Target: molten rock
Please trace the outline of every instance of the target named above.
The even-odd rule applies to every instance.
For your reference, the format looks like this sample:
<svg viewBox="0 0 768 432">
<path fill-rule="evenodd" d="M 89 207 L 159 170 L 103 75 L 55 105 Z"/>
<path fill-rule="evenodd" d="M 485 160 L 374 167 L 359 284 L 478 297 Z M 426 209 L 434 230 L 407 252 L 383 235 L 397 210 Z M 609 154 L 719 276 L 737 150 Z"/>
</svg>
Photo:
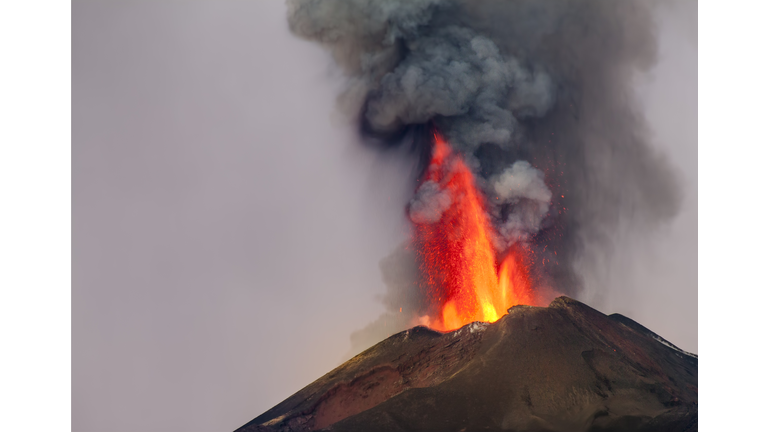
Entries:
<svg viewBox="0 0 768 432">
<path fill-rule="evenodd" d="M 546 307 L 515 306 L 496 323 L 472 323 L 452 332 L 442 334 L 420 326 L 394 335 L 350 360 L 242 427 L 237 432 L 264 431 L 498 431 L 697 431 L 697 356 L 681 350 L 646 328 L 619 314 L 607 316 L 581 303 L 561 296 Z"/>
</svg>

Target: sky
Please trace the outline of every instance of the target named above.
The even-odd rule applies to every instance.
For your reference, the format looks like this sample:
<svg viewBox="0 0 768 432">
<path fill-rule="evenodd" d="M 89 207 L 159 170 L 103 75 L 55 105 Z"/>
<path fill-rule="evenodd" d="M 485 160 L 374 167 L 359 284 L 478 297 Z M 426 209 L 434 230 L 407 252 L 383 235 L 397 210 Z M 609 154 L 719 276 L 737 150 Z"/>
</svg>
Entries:
<svg viewBox="0 0 768 432">
<path fill-rule="evenodd" d="M 283 1 L 73 1 L 72 12 L 72 429 L 79 431 L 234 430 L 341 363 L 350 353 L 349 335 L 379 316 L 383 309 L 375 297 L 385 291 L 377 265 L 408 233 L 403 208 L 411 193 L 412 166 L 397 154 L 381 155 L 359 145 L 354 129 L 334 110 L 343 79 L 323 49 L 289 35 Z M 680 215 L 656 233 L 625 232 L 615 239 L 614 260 L 589 271 L 580 299 L 606 313 L 618 312 L 629 316 L 687 351 L 698 352 L 697 311 L 697 60 L 696 3 L 675 3 L 659 6 L 659 64 L 646 76 L 638 78 L 637 90 L 655 137 L 653 144 L 676 164 L 685 195 Z"/>
</svg>

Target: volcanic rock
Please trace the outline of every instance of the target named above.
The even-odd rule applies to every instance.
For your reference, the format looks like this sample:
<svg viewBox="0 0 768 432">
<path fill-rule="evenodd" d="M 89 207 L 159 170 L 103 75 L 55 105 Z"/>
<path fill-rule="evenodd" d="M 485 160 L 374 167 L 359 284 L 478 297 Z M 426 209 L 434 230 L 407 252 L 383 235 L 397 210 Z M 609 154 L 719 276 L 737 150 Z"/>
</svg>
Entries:
<svg viewBox="0 0 768 432">
<path fill-rule="evenodd" d="M 683 351 L 641 325 L 619 314 L 607 316 L 582 303 L 566 297 L 558 297 L 547 307 L 516 306 L 494 324 L 474 322 L 452 332 L 441 333 L 420 326 L 392 336 L 348 361 L 242 427 L 236 432 L 299 431 L 454 431 L 461 432 L 484 431 L 676 431 L 697 431 L 697 356 Z"/>
</svg>

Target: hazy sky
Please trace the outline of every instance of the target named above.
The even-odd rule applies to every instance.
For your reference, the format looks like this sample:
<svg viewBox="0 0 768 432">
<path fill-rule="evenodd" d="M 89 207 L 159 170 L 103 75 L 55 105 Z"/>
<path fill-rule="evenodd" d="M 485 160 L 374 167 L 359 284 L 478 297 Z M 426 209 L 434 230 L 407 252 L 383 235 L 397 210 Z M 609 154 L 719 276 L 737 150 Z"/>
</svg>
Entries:
<svg viewBox="0 0 768 432">
<path fill-rule="evenodd" d="M 384 292 L 377 264 L 406 234 L 403 205 L 409 197 L 410 166 L 395 154 L 385 158 L 359 146 L 354 131 L 333 112 L 341 79 L 325 51 L 288 34 L 283 1 L 74 1 L 72 18 L 73 158 L 73 356 L 72 387 L 73 431 L 234 430 L 339 364 L 349 351 L 349 333 L 366 325 L 383 311 L 374 296 Z M 697 352 L 697 72 L 696 5 L 692 3 L 660 6 L 660 64 L 637 84 L 659 148 L 677 164 L 686 195 L 681 215 L 657 234 L 627 232 L 616 240 L 614 261 L 585 276 L 596 283 L 579 298 L 607 313 L 620 311 L 685 349 Z"/>
</svg>

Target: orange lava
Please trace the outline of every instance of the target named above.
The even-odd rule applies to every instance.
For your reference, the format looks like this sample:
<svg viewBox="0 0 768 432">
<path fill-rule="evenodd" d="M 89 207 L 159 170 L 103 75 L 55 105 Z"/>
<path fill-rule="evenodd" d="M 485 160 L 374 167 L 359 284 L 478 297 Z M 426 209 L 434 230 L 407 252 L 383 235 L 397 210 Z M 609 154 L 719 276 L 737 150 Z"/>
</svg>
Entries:
<svg viewBox="0 0 768 432">
<path fill-rule="evenodd" d="M 458 154 L 454 154 L 451 148 L 439 134 L 435 133 L 435 140 L 432 157 L 424 181 L 434 181 L 451 196 L 451 204 L 443 213 L 439 221 L 434 223 L 417 223 L 415 235 L 425 281 L 433 299 L 439 306 L 440 316 L 430 318 L 430 327 L 445 331 L 453 330 L 473 321 L 495 322 L 512 306 L 531 303 L 530 285 L 527 269 L 518 250 L 508 252 L 498 266 L 492 240 L 494 231 L 486 213 L 482 194 L 476 189 L 472 172 Z"/>
</svg>

